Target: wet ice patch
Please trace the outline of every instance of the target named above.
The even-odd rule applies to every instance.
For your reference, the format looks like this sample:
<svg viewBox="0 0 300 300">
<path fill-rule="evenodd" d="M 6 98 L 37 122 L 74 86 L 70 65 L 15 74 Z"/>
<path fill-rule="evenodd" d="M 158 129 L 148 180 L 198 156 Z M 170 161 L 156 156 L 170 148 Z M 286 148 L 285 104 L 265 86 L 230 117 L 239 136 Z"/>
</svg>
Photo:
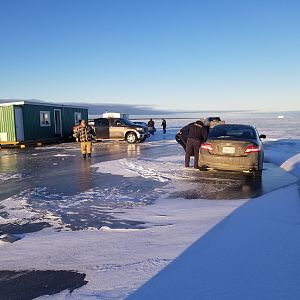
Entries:
<svg viewBox="0 0 300 300">
<path fill-rule="evenodd" d="M 134 184 L 126 181 L 120 182 L 119 186 L 99 187 L 73 195 L 68 195 L 60 193 L 54 193 L 45 188 L 39 188 L 28 190 L 7 199 L 1 202 L 0 216 L 0 224 L 10 224 L 12 223 L 23 224 L 35 222 L 46 222 L 55 228 L 62 230 L 81 230 L 94 228 L 98 229 L 103 226 L 107 226 L 113 229 L 120 228 L 128 229 L 141 228 L 142 222 L 137 222 L 133 220 L 122 220 L 118 214 L 120 209 L 127 209 L 139 206 L 144 206 L 153 203 L 164 192 L 157 184 L 148 186 L 147 185 L 141 186 L 139 180 L 135 180 Z"/>
</svg>

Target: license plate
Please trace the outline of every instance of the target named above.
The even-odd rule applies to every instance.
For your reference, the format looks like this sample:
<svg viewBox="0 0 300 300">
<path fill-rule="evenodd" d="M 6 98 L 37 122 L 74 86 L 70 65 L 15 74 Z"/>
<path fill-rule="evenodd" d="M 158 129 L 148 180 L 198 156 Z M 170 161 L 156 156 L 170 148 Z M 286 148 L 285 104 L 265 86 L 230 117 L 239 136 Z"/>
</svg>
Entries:
<svg viewBox="0 0 300 300">
<path fill-rule="evenodd" d="M 223 153 L 230 154 L 234 154 L 235 152 L 235 148 L 233 147 L 223 147 L 222 150 Z"/>
</svg>

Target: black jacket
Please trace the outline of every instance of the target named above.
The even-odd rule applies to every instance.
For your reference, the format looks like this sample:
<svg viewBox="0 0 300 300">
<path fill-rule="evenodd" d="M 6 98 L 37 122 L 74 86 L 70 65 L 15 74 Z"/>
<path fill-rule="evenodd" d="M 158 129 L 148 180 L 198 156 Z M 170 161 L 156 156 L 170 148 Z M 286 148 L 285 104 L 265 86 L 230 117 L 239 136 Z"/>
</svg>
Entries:
<svg viewBox="0 0 300 300">
<path fill-rule="evenodd" d="M 154 121 L 152 120 L 151 119 L 148 123 L 148 127 L 154 127 L 155 125 Z"/>
<path fill-rule="evenodd" d="M 200 141 L 201 143 L 206 141 L 208 133 L 208 131 L 207 126 L 203 126 L 205 125 L 200 121 L 198 121 L 189 124 L 181 129 L 180 132 L 187 132 L 188 138 L 192 138 Z"/>
</svg>

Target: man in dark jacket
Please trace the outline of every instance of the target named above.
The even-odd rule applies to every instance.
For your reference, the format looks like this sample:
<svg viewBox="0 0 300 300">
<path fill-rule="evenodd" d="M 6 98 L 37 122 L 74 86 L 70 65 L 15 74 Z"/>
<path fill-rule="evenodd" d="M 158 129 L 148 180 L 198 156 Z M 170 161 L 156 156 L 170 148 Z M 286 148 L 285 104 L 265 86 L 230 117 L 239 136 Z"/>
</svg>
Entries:
<svg viewBox="0 0 300 300">
<path fill-rule="evenodd" d="M 164 119 L 162 119 L 162 124 L 161 125 L 163 129 L 163 134 L 166 134 L 166 125 L 167 127 L 166 120 Z"/>
<path fill-rule="evenodd" d="M 181 129 L 180 132 L 188 131 L 188 137 L 186 146 L 185 161 L 185 167 L 189 167 L 190 161 L 190 157 L 194 155 L 194 168 L 198 168 L 199 152 L 201 144 L 202 143 L 207 139 L 208 132 L 206 126 L 204 126 L 203 122 L 199 120 L 199 121 L 194 122 L 189 124 Z"/>
<path fill-rule="evenodd" d="M 91 157 L 92 147 L 92 140 L 95 135 L 95 131 L 94 130 L 91 126 L 87 124 L 85 120 L 82 120 L 75 134 L 76 139 L 81 143 L 81 152 L 84 159 L 86 158 L 86 154 L 89 158 Z"/>
<path fill-rule="evenodd" d="M 150 134 L 154 135 L 155 130 L 156 131 L 155 127 L 155 123 L 152 118 L 151 118 L 148 123 L 148 129 L 150 133 Z"/>
</svg>

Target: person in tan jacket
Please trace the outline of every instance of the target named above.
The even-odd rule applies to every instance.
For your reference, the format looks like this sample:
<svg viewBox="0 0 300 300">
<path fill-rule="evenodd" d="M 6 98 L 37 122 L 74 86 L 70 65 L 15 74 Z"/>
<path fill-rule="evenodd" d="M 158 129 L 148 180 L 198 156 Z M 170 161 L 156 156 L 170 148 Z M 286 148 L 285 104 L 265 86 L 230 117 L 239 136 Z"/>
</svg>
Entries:
<svg viewBox="0 0 300 300">
<path fill-rule="evenodd" d="M 92 141 L 95 136 L 95 132 L 93 128 L 89 125 L 87 123 L 85 120 L 82 120 L 79 126 L 75 135 L 76 139 L 81 143 L 81 152 L 84 159 L 88 156 L 89 158 L 91 157 L 92 149 Z"/>
</svg>

